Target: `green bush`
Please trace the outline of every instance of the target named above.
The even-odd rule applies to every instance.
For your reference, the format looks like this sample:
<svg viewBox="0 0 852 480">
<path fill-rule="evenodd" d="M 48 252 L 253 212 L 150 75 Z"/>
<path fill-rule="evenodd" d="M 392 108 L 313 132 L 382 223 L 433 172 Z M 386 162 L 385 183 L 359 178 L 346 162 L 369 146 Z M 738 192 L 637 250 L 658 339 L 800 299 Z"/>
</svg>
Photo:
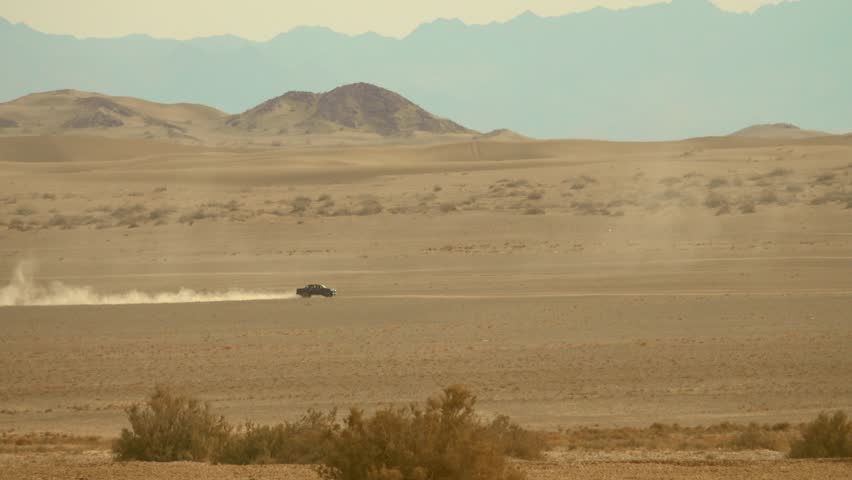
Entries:
<svg viewBox="0 0 852 480">
<path fill-rule="evenodd" d="M 481 420 L 474 411 L 476 397 L 462 386 L 447 387 L 439 396 L 428 400 L 422 405 L 382 408 L 370 416 L 354 408 L 341 424 L 335 410 L 326 413 L 310 410 L 297 422 L 266 426 L 249 423 L 235 430 L 222 418 L 212 414 L 208 405 L 190 397 L 178 395 L 159 385 L 145 404 L 132 406 L 126 410 L 132 428 L 123 430 L 113 447 L 117 460 L 166 461 L 207 461 L 228 464 L 315 464 L 321 476 L 328 480 L 471 480 L 475 479 L 514 480 L 522 477 L 507 461 L 507 456 L 532 459 L 539 457 L 546 444 L 542 434 L 526 431 L 503 415 L 488 423 Z"/>
<path fill-rule="evenodd" d="M 211 413 L 209 404 L 203 403 L 196 399 L 176 394 L 163 386 L 157 386 L 153 393 L 144 405 L 134 405 L 125 410 L 132 429 L 123 429 L 120 436 L 113 445 L 113 450 L 118 460 L 135 460 L 160 462 L 186 460 L 191 461 L 204 461 L 209 459 L 230 434 L 231 428 L 224 419 Z"/>
<path fill-rule="evenodd" d="M 527 430 L 514 423 L 511 422 L 509 417 L 504 415 L 498 415 L 491 423 L 488 427 L 489 432 L 500 446 L 503 453 L 508 456 L 521 459 L 532 460 L 540 458 L 542 453 L 547 447 L 547 440 L 544 433 Z"/>
<path fill-rule="evenodd" d="M 756 450 L 760 449 L 767 450 L 784 451 L 788 449 L 789 445 L 788 432 L 782 428 L 775 428 L 768 425 L 760 425 L 755 423 L 751 423 L 732 438 L 729 447 L 735 450 Z"/>
<path fill-rule="evenodd" d="M 815 420 L 804 426 L 801 439 L 793 443 L 790 454 L 791 458 L 821 458 L 852 457 L 852 425 L 845 412 L 838 411 L 831 415 L 822 412 Z"/>
<path fill-rule="evenodd" d="M 324 413 L 310 410 L 299 421 L 271 426 L 264 426 L 248 423 L 241 429 L 233 433 L 214 456 L 214 462 L 229 464 L 313 464 L 320 463 L 327 457 L 332 446 L 332 441 L 339 428 L 336 419 L 336 412 Z"/>
<path fill-rule="evenodd" d="M 380 409 L 371 418 L 356 408 L 351 411 L 340 434 L 335 438 L 333 447 L 320 472 L 323 478 L 330 480 L 422 480 L 431 479 L 454 480 L 483 479 L 499 480 L 521 478 L 520 474 L 506 463 L 504 447 L 491 429 L 479 420 L 474 411 L 476 397 L 459 385 L 444 389 L 441 396 L 428 400 L 424 406 L 413 405 L 406 407 Z"/>
</svg>

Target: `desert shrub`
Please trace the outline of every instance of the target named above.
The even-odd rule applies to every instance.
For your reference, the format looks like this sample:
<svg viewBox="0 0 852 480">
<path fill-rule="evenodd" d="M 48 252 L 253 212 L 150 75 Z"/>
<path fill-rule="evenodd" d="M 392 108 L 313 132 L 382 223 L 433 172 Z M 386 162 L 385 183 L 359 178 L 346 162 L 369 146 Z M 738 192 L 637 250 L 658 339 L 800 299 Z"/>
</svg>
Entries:
<svg viewBox="0 0 852 480">
<path fill-rule="evenodd" d="M 540 215 L 545 214 L 545 210 L 543 208 L 537 207 L 528 207 L 524 212 L 525 215 Z"/>
<path fill-rule="evenodd" d="M 368 196 L 361 199 L 361 203 L 360 208 L 356 211 L 356 215 L 363 216 L 379 214 L 383 211 L 383 207 L 380 202 L 375 197 Z"/>
<path fill-rule="evenodd" d="M 829 203 L 836 203 L 847 206 L 845 208 L 852 208 L 852 193 L 844 190 L 838 189 L 826 193 L 811 200 L 811 205 L 821 205 Z"/>
<path fill-rule="evenodd" d="M 532 200 L 539 200 L 543 198 L 544 193 L 541 191 L 532 191 L 534 192 L 530 192 L 527 196 L 527 199 Z"/>
<path fill-rule="evenodd" d="M 331 196 L 330 194 L 322 194 L 316 198 L 317 202 L 326 202 L 330 201 L 332 197 Z"/>
<path fill-rule="evenodd" d="M 712 189 L 728 186 L 730 182 L 726 179 L 721 177 L 714 177 L 707 183 L 707 188 Z"/>
<path fill-rule="evenodd" d="M 93 216 L 87 215 L 71 215 L 55 214 L 48 219 L 47 226 L 51 228 L 70 229 L 80 226 L 90 225 L 97 222 Z"/>
<path fill-rule="evenodd" d="M 756 212 L 756 208 L 755 204 L 751 201 L 745 201 L 739 205 L 739 209 L 740 213 L 745 214 L 751 214 Z"/>
<path fill-rule="evenodd" d="M 768 179 L 786 176 L 790 175 L 794 172 L 790 169 L 778 167 L 764 174 L 760 175 L 756 175 L 749 177 L 749 180 L 754 181 L 760 181 Z"/>
<path fill-rule="evenodd" d="M 113 444 L 113 451 L 117 459 L 123 461 L 132 460 L 164 462 L 185 460 L 194 461 L 207 461 L 220 445 L 226 441 L 231 430 L 224 418 L 213 414 L 209 405 L 191 397 L 181 395 L 163 386 L 157 386 L 144 405 L 137 404 L 125 409 L 131 428 L 123 429 L 120 436 Z"/>
<path fill-rule="evenodd" d="M 310 198 L 302 196 L 297 196 L 291 203 L 291 212 L 297 214 L 302 214 L 306 212 L 310 208 L 312 201 Z"/>
<path fill-rule="evenodd" d="M 817 176 L 814 180 L 815 184 L 826 185 L 831 185 L 833 182 L 836 176 L 834 173 L 825 173 Z"/>
<path fill-rule="evenodd" d="M 167 461 L 208 461 L 230 464 L 314 464 L 323 478 L 330 480 L 373 480 L 380 479 L 419 480 L 434 479 L 461 480 L 486 479 L 505 480 L 522 478 L 507 462 L 507 456 L 529 459 L 539 458 L 546 445 L 544 434 L 527 431 L 502 415 L 489 423 L 483 422 L 474 411 L 476 397 L 462 386 L 444 388 L 440 396 L 427 400 L 425 404 L 382 408 L 369 417 L 358 409 L 352 409 L 343 423 L 338 422 L 336 410 L 328 412 L 309 411 L 298 421 L 271 426 L 248 423 L 236 429 L 211 412 L 209 405 L 158 386 L 146 402 L 126 409 L 131 428 L 122 430 L 120 438 L 113 443 L 116 460 Z"/>
<path fill-rule="evenodd" d="M 785 186 L 785 191 L 789 192 L 790 193 L 800 193 L 804 190 L 803 186 L 792 184 Z"/>
<path fill-rule="evenodd" d="M 515 180 L 503 179 L 497 182 L 504 184 L 506 188 L 516 188 L 529 186 L 529 181 L 525 179 L 517 179 Z"/>
<path fill-rule="evenodd" d="M 774 169 L 764 176 L 771 177 L 786 176 L 791 174 L 794 172 L 790 169 L 788 169 L 779 167 Z"/>
<path fill-rule="evenodd" d="M 719 209 L 724 207 L 728 207 L 728 201 L 726 197 L 718 193 L 712 192 L 705 197 L 704 206 L 711 209 Z"/>
<path fill-rule="evenodd" d="M 433 192 L 438 192 L 442 191 L 443 188 L 439 185 L 435 185 L 433 188 Z"/>
<path fill-rule="evenodd" d="M 777 194 L 773 190 L 767 189 L 761 192 L 756 200 L 760 204 L 774 204 L 781 203 L 781 201 Z"/>
<path fill-rule="evenodd" d="M 232 199 L 226 203 L 218 202 L 212 202 L 206 203 L 201 205 L 201 208 L 212 209 L 225 210 L 229 212 L 234 212 L 240 210 L 240 203 L 236 200 Z"/>
<path fill-rule="evenodd" d="M 668 189 L 661 193 L 659 197 L 664 200 L 676 200 L 682 198 L 683 194 L 679 191 L 671 189 Z"/>
<path fill-rule="evenodd" d="M 596 215 L 609 216 L 611 213 L 607 206 L 603 203 L 599 202 L 583 201 L 585 202 L 572 202 L 570 207 L 582 215 Z"/>
<path fill-rule="evenodd" d="M 146 217 L 145 213 L 147 209 L 144 205 L 140 204 L 133 205 L 116 208 L 110 214 L 116 221 L 116 226 L 126 226 L 132 228 L 138 227 L 142 223 L 146 222 Z"/>
<path fill-rule="evenodd" d="M 327 413 L 310 410 L 299 421 L 271 426 L 262 426 L 249 423 L 229 436 L 214 456 L 214 461 L 229 464 L 319 464 L 329 455 L 333 439 L 339 428 L 334 411 Z"/>
<path fill-rule="evenodd" d="M 508 416 L 502 415 L 498 415 L 488 426 L 489 433 L 494 436 L 495 440 L 500 446 L 503 453 L 511 457 L 530 460 L 541 458 L 542 453 L 547 447 L 547 440 L 544 433 L 527 430 L 512 422 Z"/>
<path fill-rule="evenodd" d="M 660 183 L 665 186 L 670 188 L 677 184 L 682 182 L 683 181 L 679 178 L 669 176 L 671 177 L 666 177 L 660 180 L 659 184 Z"/>
<path fill-rule="evenodd" d="M 120 207 L 115 209 L 111 212 L 111 216 L 117 219 L 123 219 L 141 214 L 146 210 L 145 206 L 141 204 L 136 204 L 130 206 Z"/>
<path fill-rule="evenodd" d="M 7 228 L 10 230 L 14 230 L 23 232 L 35 229 L 39 226 L 33 222 L 27 222 L 22 220 L 18 218 L 15 218 L 8 222 Z"/>
<path fill-rule="evenodd" d="M 194 211 L 180 216 L 178 220 L 179 223 L 184 224 L 193 225 L 197 221 L 208 219 L 215 219 L 219 217 L 219 214 L 203 209 L 205 208 L 199 208 Z"/>
<path fill-rule="evenodd" d="M 165 186 L 160 186 L 162 187 L 158 187 L 153 190 L 154 193 L 163 193 L 167 191 L 169 189 Z"/>
<path fill-rule="evenodd" d="M 446 203 L 442 203 L 439 207 L 439 210 L 444 213 L 448 213 L 450 212 L 457 211 L 457 208 L 455 204 L 447 202 L 444 202 Z"/>
<path fill-rule="evenodd" d="M 330 480 L 417 480 L 436 479 L 449 480 L 492 479 L 496 480 L 520 478 L 520 474 L 507 464 L 503 451 L 504 447 L 492 431 L 477 418 L 474 409 L 476 398 L 462 386 L 454 386 L 444 389 L 440 397 L 428 400 L 424 406 L 413 405 L 400 408 L 389 407 L 378 411 L 371 417 L 365 415 L 362 410 L 353 409 L 345 420 L 343 429 L 335 439 L 331 453 L 320 471 L 323 478 Z"/>
<path fill-rule="evenodd" d="M 793 443 L 790 454 L 791 458 L 823 458 L 852 457 L 852 424 L 845 412 L 837 411 L 832 415 L 823 412 L 813 421 L 805 425 L 802 431 L 802 437 Z"/>
<path fill-rule="evenodd" d="M 161 207 L 150 211 L 147 217 L 149 221 L 155 222 L 156 225 L 161 225 L 167 223 L 168 217 L 175 212 L 175 209 L 171 207 Z"/>
<path fill-rule="evenodd" d="M 17 208 L 14 212 L 15 215 L 22 216 L 28 216 L 32 215 L 36 213 L 36 209 L 26 206 L 22 206 Z"/>
<path fill-rule="evenodd" d="M 762 426 L 755 423 L 751 423 L 731 440 L 729 447 L 735 450 L 756 450 L 760 449 L 780 451 L 786 450 L 789 445 L 786 435 L 784 435 L 783 430 L 776 430 L 768 426 Z"/>
</svg>

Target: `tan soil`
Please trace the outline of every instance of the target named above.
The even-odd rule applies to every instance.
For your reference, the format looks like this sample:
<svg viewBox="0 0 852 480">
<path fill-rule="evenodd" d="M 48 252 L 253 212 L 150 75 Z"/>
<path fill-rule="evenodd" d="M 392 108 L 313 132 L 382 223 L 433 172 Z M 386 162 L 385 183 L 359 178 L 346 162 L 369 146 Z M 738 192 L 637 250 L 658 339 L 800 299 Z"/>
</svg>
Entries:
<svg viewBox="0 0 852 480">
<path fill-rule="evenodd" d="M 420 400 L 448 383 L 465 382 L 478 393 L 484 413 L 507 413 L 525 425 L 550 429 L 573 425 L 711 424 L 722 421 L 799 422 L 827 409 L 852 409 L 852 322 L 852 224 L 845 201 L 852 188 L 850 141 L 836 138 L 795 141 L 715 139 L 655 144 L 616 144 L 600 142 L 479 142 L 434 146 L 348 147 L 227 151 L 141 142 L 130 147 L 86 137 L 63 162 L 42 162 L 38 141 L 0 149 L 0 271 L 11 272 L 22 259 L 38 261 L 37 282 L 91 287 L 93 292 L 245 289 L 287 293 L 306 283 L 321 282 L 339 288 L 339 298 L 171 305 L 0 307 L 0 429 L 43 430 L 115 436 L 124 424 L 122 407 L 142 399 L 156 381 L 174 383 L 205 399 L 230 418 L 270 422 L 292 418 L 308 407 L 365 406 Z M 531 465 L 539 479 L 549 474 L 623 478 L 695 477 L 764 478 L 842 478 L 848 463 L 747 461 L 720 465 L 631 464 Z M 200 465 L 101 465 L 80 476 L 109 475 L 152 468 L 183 469 L 198 475 L 240 471 Z M 97 155 L 102 145 L 122 154 L 119 160 Z"/>
</svg>

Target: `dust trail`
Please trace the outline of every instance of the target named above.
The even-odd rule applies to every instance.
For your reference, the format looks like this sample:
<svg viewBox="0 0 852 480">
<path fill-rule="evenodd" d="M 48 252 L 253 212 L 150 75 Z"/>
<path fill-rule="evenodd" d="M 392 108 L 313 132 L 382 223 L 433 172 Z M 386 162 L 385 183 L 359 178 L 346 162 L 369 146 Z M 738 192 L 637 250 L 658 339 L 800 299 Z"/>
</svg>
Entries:
<svg viewBox="0 0 852 480">
<path fill-rule="evenodd" d="M 294 292 L 268 292 L 233 289 L 222 291 L 199 291 L 183 288 L 175 292 L 146 293 L 135 290 L 112 294 L 102 294 L 87 286 L 74 286 L 55 281 L 45 285 L 38 284 L 34 278 L 34 264 L 30 262 L 22 262 L 16 268 L 9 284 L 0 288 L 0 307 L 9 306 L 33 306 L 155 304 L 244 301 L 286 299 L 297 298 Z"/>
</svg>

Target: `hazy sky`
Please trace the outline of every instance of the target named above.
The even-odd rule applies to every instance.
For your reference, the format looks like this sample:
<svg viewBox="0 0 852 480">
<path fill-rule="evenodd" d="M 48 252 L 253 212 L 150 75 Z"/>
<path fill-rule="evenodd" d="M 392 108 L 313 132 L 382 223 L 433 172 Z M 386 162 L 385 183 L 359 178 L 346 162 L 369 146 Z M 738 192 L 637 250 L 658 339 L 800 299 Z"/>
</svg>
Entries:
<svg viewBox="0 0 852 480">
<path fill-rule="evenodd" d="M 466 22 L 479 24 L 507 20 L 528 9 L 542 16 L 552 16 L 603 6 L 615 9 L 663 2 L 667 0 L 0 0 L 0 16 L 12 22 L 23 22 L 40 31 L 69 34 L 82 37 L 112 37 L 143 32 L 156 37 L 181 39 L 228 33 L 255 40 L 265 40 L 299 25 L 323 25 L 340 32 L 353 34 L 372 31 L 388 36 L 403 37 L 421 23 L 438 18 L 459 18 Z M 720 8 L 735 11 L 751 11 L 764 4 L 777 3 L 783 0 L 712 0 Z"/>
</svg>

